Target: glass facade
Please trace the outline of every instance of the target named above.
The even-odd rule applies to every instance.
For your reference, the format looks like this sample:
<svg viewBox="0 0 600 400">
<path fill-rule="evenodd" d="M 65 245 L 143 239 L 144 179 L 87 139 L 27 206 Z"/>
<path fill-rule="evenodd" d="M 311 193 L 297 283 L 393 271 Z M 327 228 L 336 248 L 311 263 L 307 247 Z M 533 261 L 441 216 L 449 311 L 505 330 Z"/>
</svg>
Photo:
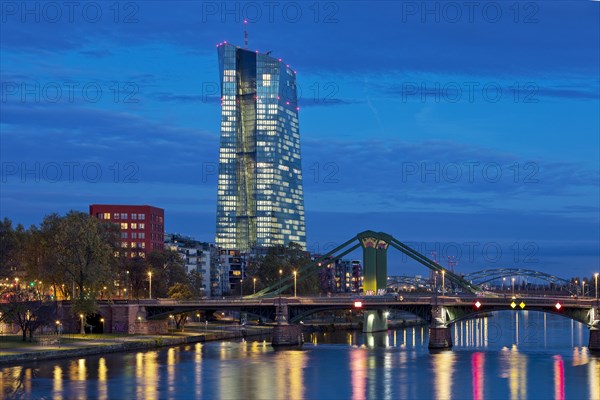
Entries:
<svg viewBox="0 0 600 400">
<path fill-rule="evenodd" d="M 222 44 L 217 47 L 220 71 L 222 112 L 218 188 L 216 242 L 217 246 L 245 251 L 257 247 L 266 247 L 294 242 L 306 248 L 306 242 L 299 128 L 295 72 L 278 59 L 229 44 Z"/>
</svg>

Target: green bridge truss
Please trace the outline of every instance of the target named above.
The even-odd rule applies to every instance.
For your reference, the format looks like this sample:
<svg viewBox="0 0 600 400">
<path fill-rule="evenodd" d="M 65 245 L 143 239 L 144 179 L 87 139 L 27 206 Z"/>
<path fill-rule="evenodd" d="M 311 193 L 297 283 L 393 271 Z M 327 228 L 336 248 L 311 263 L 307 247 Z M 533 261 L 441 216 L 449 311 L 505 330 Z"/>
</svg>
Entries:
<svg viewBox="0 0 600 400">
<path fill-rule="evenodd" d="M 312 262 L 298 269 L 297 281 L 300 282 L 318 273 L 322 266 L 334 263 L 359 248 L 363 247 L 363 263 L 364 285 L 365 291 L 374 291 L 387 288 L 387 249 L 391 246 L 431 270 L 446 274 L 445 278 L 455 285 L 474 294 L 482 291 L 479 287 L 468 280 L 444 268 L 432 260 L 386 233 L 368 230 L 358 234 L 326 254 L 319 257 Z M 280 283 L 274 284 L 265 288 L 253 295 L 245 296 L 247 298 L 276 296 L 293 286 L 294 280 L 293 276 L 282 277 Z"/>
</svg>

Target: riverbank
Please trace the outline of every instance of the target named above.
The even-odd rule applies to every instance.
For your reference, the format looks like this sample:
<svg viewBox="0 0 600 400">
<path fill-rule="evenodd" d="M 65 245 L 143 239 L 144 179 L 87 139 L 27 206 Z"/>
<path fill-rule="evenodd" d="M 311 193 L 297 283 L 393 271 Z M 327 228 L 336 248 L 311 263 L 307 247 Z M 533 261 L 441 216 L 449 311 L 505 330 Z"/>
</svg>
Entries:
<svg viewBox="0 0 600 400">
<path fill-rule="evenodd" d="M 201 342 L 237 339 L 248 337 L 271 335 L 272 327 L 264 326 L 256 326 L 241 328 L 232 326 L 221 329 L 214 328 L 204 331 L 173 332 L 163 335 L 121 335 L 99 334 L 86 335 L 72 334 L 57 336 L 50 336 L 38 337 L 38 342 L 21 342 L 21 336 L 11 335 L 0 335 L 0 365 L 15 364 L 32 361 L 40 361 L 61 358 L 67 358 L 109 353 L 151 349 L 169 346 L 174 346 Z"/>
</svg>

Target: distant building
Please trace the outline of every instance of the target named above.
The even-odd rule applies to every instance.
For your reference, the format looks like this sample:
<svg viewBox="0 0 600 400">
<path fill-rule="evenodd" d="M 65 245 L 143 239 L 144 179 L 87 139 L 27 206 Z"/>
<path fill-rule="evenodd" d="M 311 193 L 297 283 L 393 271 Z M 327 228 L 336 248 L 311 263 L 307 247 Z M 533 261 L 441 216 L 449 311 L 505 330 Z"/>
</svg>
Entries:
<svg viewBox="0 0 600 400">
<path fill-rule="evenodd" d="M 203 296 L 210 297 L 212 295 L 217 296 L 221 293 L 212 294 L 211 285 L 213 274 L 213 269 L 217 268 L 215 262 L 218 250 L 215 245 L 205 242 L 201 242 L 189 237 L 175 234 L 165 234 L 165 248 L 178 252 L 184 262 L 184 266 L 186 273 L 197 271 L 202 275 L 202 282 Z"/>
<path fill-rule="evenodd" d="M 214 291 L 220 291 L 222 295 L 237 294 L 240 287 L 241 281 L 244 277 L 245 269 L 245 256 L 238 250 L 219 248 L 218 251 L 217 268 L 219 272 L 219 281 L 215 283 Z"/>
<path fill-rule="evenodd" d="M 348 293 L 358 293 L 362 288 L 363 283 L 362 266 L 360 261 L 356 260 L 346 260 L 342 259 L 337 261 L 335 267 L 335 274 L 336 288 L 337 292 Z"/>
<path fill-rule="evenodd" d="M 89 214 L 103 221 L 114 223 L 120 227 L 121 245 L 122 251 L 130 257 L 146 257 L 146 255 L 154 250 L 163 251 L 164 247 L 164 210 L 160 208 L 147 205 L 123 205 L 93 204 L 89 206 Z"/>
<path fill-rule="evenodd" d="M 216 244 L 223 249 L 234 249 L 246 253 L 255 248 L 268 247 L 296 242 L 305 250 L 306 242 L 304 205 L 296 83 L 296 72 L 278 58 L 224 43 L 217 46 L 220 71 L 222 109 L 217 203 Z"/>
</svg>

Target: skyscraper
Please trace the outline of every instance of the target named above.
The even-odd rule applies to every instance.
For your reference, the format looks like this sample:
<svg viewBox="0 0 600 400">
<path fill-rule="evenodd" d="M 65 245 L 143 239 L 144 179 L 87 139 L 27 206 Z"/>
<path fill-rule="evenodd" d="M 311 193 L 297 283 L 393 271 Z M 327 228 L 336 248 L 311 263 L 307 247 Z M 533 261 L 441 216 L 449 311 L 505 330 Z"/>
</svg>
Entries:
<svg viewBox="0 0 600 400">
<path fill-rule="evenodd" d="M 218 246 L 245 251 L 257 247 L 266 247 L 294 242 L 306 247 L 304 208 L 296 83 L 296 73 L 280 59 L 225 43 L 218 44 L 218 56 L 220 72 L 222 112 L 219 166 L 216 241 Z"/>
</svg>

